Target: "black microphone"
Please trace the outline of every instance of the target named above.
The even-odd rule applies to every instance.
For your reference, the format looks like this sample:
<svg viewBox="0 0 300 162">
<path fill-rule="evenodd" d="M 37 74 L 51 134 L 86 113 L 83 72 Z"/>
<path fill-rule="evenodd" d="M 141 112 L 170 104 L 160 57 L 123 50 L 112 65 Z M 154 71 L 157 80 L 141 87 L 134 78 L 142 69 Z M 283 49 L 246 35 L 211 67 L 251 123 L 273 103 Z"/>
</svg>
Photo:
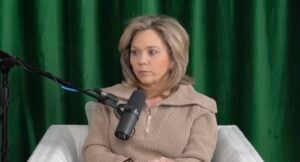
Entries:
<svg viewBox="0 0 300 162">
<path fill-rule="evenodd" d="M 145 94 L 140 90 L 135 90 L 132 94 L 125 108 L 115 132 L 115 136 L 120 139 L 123 140 L 128 140 L 132 133 L 134 126 L 135 126 L 140 114 L 142 110 L 145 105 Z"/>
</svg>

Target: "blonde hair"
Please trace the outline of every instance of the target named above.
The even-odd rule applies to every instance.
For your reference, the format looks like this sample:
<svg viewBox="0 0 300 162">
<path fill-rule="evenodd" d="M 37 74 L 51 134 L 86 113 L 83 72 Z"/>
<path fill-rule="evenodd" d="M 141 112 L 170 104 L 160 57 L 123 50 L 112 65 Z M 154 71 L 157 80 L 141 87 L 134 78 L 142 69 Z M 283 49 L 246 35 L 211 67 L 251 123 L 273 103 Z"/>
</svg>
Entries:
<svg viewBox="0 0 300 162">
<path fill-rule="evenodd" d="M 173 63 L 173 67 L 170 71 L 166 81 L 162 87 L 164 87 L 155 95 L 164 95 L 164 92 L 168 91 L 171 92 L 177 88 L 179 84 L 191 84 L 192 82 L 190 78 L 185 75 L 188 63 L 189 47 L 189 37 L 186 31 L 180 24 L 180 23 L 173 18 L 166 16 L 140 16 L 131 20 L 128 25 L 125 29 L 120 39 L 119 44 L 119 51 L 121 55 L 120 60 L 122 68 L 123 75 L 126 83 L 140 88 L 144 88 L 137 79 L 134 74 L 132 68 L 130 64 L 130 49 L 133 38 L 138 31 L 149 29 L 155 30 L 161 37 L 169 49 L 170 57 Z"/>
</svg>

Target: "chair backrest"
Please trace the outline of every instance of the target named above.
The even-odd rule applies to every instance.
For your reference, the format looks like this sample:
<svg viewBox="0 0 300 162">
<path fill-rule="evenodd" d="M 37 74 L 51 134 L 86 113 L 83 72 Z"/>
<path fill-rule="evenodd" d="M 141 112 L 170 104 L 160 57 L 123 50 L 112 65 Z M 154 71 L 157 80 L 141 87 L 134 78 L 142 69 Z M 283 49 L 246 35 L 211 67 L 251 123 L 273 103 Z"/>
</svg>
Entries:
<svg viewBox="0 0 300 162">
<path fill-rule="evenodd" d="M 89 122 L 91 118 L 93 113 L 97 107 L 99 103 L 94 101 L 91 101 L 87 102 L 85 106 L 85 110 L 87 117 L 88 122 Z"/>
<path fill-rule="evenodd" d="M 218 161 L 227 162 L 263 162 L 263 161 L 259 154 L 236 125 L 220 125 L 218 127 L 218 136 L 216 149 L 213 157 L 212 162 L 220 162 Z"/>
</svg>

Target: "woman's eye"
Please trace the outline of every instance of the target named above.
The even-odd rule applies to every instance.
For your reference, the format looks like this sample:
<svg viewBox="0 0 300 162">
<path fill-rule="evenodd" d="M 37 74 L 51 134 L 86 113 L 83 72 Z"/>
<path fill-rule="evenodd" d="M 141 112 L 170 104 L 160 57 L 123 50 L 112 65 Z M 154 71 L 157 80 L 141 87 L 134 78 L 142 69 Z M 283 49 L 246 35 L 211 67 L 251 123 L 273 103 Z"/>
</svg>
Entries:
<svg viewBox="0 0 300 162">
<path fill-rule="evenodd" d="M 137 55 L 137 51 L 133 50 L 132 51 L 131 49 L 130 54 L 136 56 Z"/>
<path fill-rule="evenodd" d="M 159 52 L 156 50 L 150 50 L 149 53 L 151 56 L 155 55 Z"/>
</svg>

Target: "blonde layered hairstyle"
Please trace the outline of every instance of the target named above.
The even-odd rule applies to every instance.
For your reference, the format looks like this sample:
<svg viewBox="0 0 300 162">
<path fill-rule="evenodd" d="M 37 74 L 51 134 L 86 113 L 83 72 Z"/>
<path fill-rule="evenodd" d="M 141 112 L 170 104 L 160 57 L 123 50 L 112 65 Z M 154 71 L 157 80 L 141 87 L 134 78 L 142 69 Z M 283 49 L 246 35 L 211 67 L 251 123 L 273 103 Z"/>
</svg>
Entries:
<svg viewBox="0 0 300 162">
<path fill-rule="evenodd" d="M 173 18 L 166 16 L 141 16 L 135 18 L 130 21 L 128 25 L 125 29 L 120 39 L 119 46 L 119 51 L 121 55 L 120 60 L 122 68 L 123 75 L 126 83 L 133 86 L 136 86 L 143 89 L 143 87 L 136 77 L 132 69 L 130 62 L 130 55 L 131 45 L 134 35 L 139 31 L 150 29 L 155 30 L 160 36 L 166 45 L 169 49 L 170 58 L 173 64 L 173 68 L 168 73 L 162 87 L 164 87 L 155 95 L 164 95 L 164 92 L 171 92 L 177 88 L 179 84 L 191 84 L 192 82 L 190 78 L 186 76 L 186 69 L 188 64 L 189 48 L 189 37 L 185 29 Z"/>
</svg>

